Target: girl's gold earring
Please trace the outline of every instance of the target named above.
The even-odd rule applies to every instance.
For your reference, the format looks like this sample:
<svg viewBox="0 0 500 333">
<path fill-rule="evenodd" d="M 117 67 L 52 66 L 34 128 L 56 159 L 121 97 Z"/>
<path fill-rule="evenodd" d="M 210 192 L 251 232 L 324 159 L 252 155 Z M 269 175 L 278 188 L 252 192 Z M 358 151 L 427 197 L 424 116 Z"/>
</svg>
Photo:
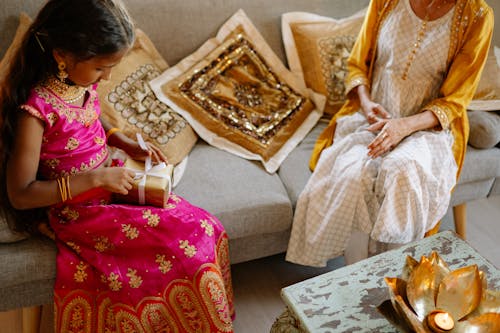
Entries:
<svg viewBox="0 0 500 333">
<path fill-rule="evenodd" d="M 58 69 L 59 71 L 57 75 L 58 79 L 62 82 L 65 82 L 65 80 L 68 76 L 68 73 L 64 70 L 66 69 L 66 65 L 64 62 L 60 62 L 59 64 L 58 62 Z"/>
</svg>

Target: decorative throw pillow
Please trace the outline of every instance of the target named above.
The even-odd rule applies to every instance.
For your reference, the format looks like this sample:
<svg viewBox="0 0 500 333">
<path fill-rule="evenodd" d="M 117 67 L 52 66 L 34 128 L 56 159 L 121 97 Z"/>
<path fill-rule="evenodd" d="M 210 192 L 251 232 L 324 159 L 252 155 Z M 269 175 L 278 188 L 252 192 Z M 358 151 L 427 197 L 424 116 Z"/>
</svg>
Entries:
<svg viewBox="0 0 500 333">
<path fill-rule="evenodd" d="M 113 70 L 110 80 L 101 82 L 98 87 L 103 119 L 107 121 L 113 126 L 119 128 L 129 137 L 135 139 L 138 131 L 144 139 L 157 145 L 167 157 L 169 163 L 176 165 L 186 157 L 196 142 L 197 136 L 184 118 L 156 98 L 149 85 L 149 81 L 161 74 L 168 66 L 145 33 L 137 28 L 136 33 L 136 41 L 132 49 Z"/>
<path fill-rule="evenodd" d="M 469 111 L 468 114 L 470 127 L 469 144 L 475 148 L 484 149 L 491 148 L 500 143 L 500 111 L 495 112 L 479 111 Z"/>
<path fill-rule="evenodd" d="M 349 17 L 341 19 L 335 19 L 304 12 L 290 12 L 282 15 L 282 35 L 288 63 L 292 72 L 303 79 L 307 87 L 326 96 L 327 100 L 325 107 L 325 117 L 330 117 L 337 112 L 345 101 L 345 87 L 344 82 L 347 71 L 347 59 L 358 35 L 363 22 L 366 8 Z"/>
<path fill-rule="evenodd" d="M 467 108 L 473 110 L 478 110 L 489 111 L 500 110 L 500 56 L 500 49 L 497 47 L 492 47 L 488 55 L 479 83 L 472 101 Z"/>
<path fill-rule="evenodd" d="M 25 34 L 28 30 L 31 24 L 32 20 L 25 12 L 21 12 L 19 16 L 19 24 L 12 42 L 11 43 L 0 62 L 0 84 L 3 83 L 6 78 L 6 72 L 10 64 L 15 53 L 19 47 Z"/>
<path fill-rule="evenodd" d="M 220 28 L 216 36 L 205 43 L 195 52 L 151 82 L 152 87 L 159 98 L 185 117 L 200 136 L 211 145 L 235 154 L 244 158 L 262 161 L 266 170 L 271 173 L 275 172 L 288 154 L 304 137 L 321 117 L 325 98 L 306 89 L 302 82 L 286 69 L 242 10 L 239 10 Z"/>
<path fill-rule="evenodd" d="M 4 56 L 0 62 L 0 84 L 1 86 L 6 78 L 7 70 L 12 60 L 12 58 L 20 45 L 25 34 L 28 30 L 32 20 L 27 14 L 21 13 L 19 17 L 19 23 L 13 40 L 6 52 Z M 15 232 L 10 229 L 7 222 L 4 217 L 0 216 L 0 243 L 6 243 L 18 241 L 27 238 L 27 235 L 20 233 Z M 0 200 L 6 200 L 6 198 L 0 198 Z"/>
</svg>

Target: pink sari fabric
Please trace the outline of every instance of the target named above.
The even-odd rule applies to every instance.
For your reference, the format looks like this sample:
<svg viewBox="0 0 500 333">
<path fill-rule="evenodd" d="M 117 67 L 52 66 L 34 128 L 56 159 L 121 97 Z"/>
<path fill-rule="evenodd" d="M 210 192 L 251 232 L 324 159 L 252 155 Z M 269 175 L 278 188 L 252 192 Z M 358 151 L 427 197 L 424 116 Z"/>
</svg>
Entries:
<svg viewBox="0 0 500 333">
<path fill-rule="evenodd" d="M 57 261 L 57 275 L 54 291 L 56 332 L 232 332 L 232 320 L 234 312 L 227 236 L 220 222 L 213 216 L 174 194 L 170 196 L 167 208 L 161 208 L 114 203 L 110 192 L 97 188 L 82 194 L 71 200 L 49 208 L 50 223 L 55 232 L 58 250 Z M 82 108 L 66 104 L 45 87 L 37 87 L 23 109 L 44 122 L 45 128 L 39 171 L 41 177 L 49 179 L 86 171 L 99 166 L 108 156 L 103 128 L 98 120 L 99 106 L 94 86 Z"/>
</svg>

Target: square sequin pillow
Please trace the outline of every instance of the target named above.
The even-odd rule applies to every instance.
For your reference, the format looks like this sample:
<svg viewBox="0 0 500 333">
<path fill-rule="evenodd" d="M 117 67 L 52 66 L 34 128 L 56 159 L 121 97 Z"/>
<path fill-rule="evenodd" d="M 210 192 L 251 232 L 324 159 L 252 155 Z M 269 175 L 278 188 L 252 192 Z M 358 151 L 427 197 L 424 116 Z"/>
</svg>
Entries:
<svg viewBox="0 0 500 333">
<path fill-rule="evenodd" d="M 287 70 L 243 11 L 239 10 L 220 28 L 216 36 L 205 43 L 196 51 L 152 81 L 151 85 L 159 98 L 185 117 L 201 138 L 211 145 L 250 160 L 261 160 L 267 172 L 274 173 L 291 150 L 304 138 L 321 117 L 325 98 L 307 89 L 300 80 Z"/>
<path fill-rule="evenodd" d="M 148 82 L 160 75 L 168 66 L 145 33 L 137 28 L 136 35 L 136 41 L 133 47 L 117 66 L 113 68 L 110 80 L 101 82 L 98 87 L 102 112 L 100 116 L 114 127 L 119 128 L 132 139 L 136 139 L 136 133 L 140 133 L 144 139 L 151 142 L 160 148 L 170 163 L 176 165 L 188 155 L 197 140 L 196 134 L 186 120 L 164 103 L 157 99 Z"/>
<path fill-rule="evenodd" d="M 345 87 L 344 82 L 347 72 L 347 59 L 355 42 L 361 28 L 366 10 L 366 8 L 349 17 L 340 19 L 335 19 L 305 12 L 290 12 L 282 15 L 282 36 L 288 63 L 292 72 L 303 79 L 307 87 L 312 89 L 316 92 L 326 96 L 326 103 L 324 111 L 324 116 L 329 118 L 339 110 L 345 100 Z"/>
</svg>

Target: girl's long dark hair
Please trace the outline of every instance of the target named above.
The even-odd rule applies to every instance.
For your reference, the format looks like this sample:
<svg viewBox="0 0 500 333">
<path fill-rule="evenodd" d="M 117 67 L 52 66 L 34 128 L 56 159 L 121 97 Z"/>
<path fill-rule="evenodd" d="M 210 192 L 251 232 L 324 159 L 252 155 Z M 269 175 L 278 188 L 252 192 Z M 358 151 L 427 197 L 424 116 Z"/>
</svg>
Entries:
<svg viewBox="0 0 500 333">
<path fill-rule="evenodd" d="M 53 57 L 53 49 L 67 52 L 82 61 L 97 56 L 109 55 L 127 48 L 132 44 L 135 37 L 133 24 L 121 0 L 49 0 L 43 7 L 25 35 L 19 48 L 16 52 L 7 72 L 6 79 L 0 87 L 0 127 L 2 137 L 0 143 L 0 181 L 1 185 L 0 210 L 1 215 L 9 221 L 9 225 L 14 229 L 32 231 L 33 217 L 40 214 L 33 211 L 27 212 L 16 211 L 9 203 L 6 186 L 6 164 L 12 151 L 15 142 L 17 121 L 20 113 L 19 106 L 26 102 L 32 89 L 49 76 L 57 73 L 57 65 Z"/>
</svg>

